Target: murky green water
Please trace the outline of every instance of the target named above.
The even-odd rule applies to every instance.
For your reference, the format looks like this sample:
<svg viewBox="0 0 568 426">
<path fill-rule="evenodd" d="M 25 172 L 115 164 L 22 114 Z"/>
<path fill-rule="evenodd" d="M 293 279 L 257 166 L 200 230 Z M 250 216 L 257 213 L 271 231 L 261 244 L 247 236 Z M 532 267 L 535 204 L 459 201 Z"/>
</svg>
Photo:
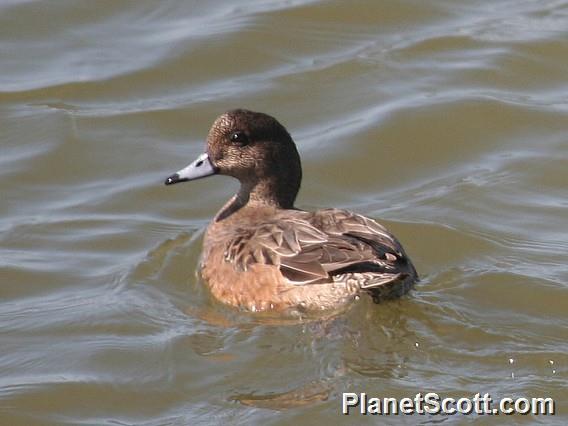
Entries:
<svg viewBox="0 0 568 426">
<path fill-rule="evenodd" d="M 348 419 L 340 415 L 342 392 L 365 392 L 373 396 L 408 397 L 430 390 L 453 398 L 488 392 L 493 397 L 554 397 L 557 416 L 404 416 L 396 418 L 352 417 L 357 423 L 567 423 L 568 415 L 568 2 L 557 0 L 324 2 L 306 0 L 221 2 L 4 0 L 0 7 L 0 423 L 4 425 L 65 424 L 344 424 Z M 195 277 L 203 228 L 237 186 L 222 176 L 169 188 L 162 180 L 200 153 L 211 121 L 221 112 L 236 106 L 272 113 L 289 128 L 300 149 L 305 175 L 298 206 L 307 209 L 335 206 L 352 209 L 381 220 L 401 239 L 423 279 L 411 296 L 379 306 L 363 300 L 348 312 L 332 320 L 293 324 L 265 321 L 218 306 Z"/>
</svg>

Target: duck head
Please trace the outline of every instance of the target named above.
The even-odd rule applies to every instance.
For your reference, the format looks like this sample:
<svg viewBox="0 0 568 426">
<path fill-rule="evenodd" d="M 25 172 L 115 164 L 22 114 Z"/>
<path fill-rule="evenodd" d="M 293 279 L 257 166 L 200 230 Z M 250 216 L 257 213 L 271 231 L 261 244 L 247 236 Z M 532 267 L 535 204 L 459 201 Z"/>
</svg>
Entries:
<svg viewBox="0 0 568 426">
<path fill-rule="evenodd" d="M 197 157 L 192 163 L 167 178 L 165 185 L 194 180 L 217 174 L 230 176 L 239 180 L 241 185 L 236 198 L 242 203 L 252 203 L 272 205 L 279 208 L 293 208 L 293 204 L 299 189 L 302 175 L 300 159 L 295 144 L 287 130 L 274 118 L 266 114 L 242 109 L 236 109 L 224 113 L 215 120 L 208 134 L 205 152 Z"/>
</svg>

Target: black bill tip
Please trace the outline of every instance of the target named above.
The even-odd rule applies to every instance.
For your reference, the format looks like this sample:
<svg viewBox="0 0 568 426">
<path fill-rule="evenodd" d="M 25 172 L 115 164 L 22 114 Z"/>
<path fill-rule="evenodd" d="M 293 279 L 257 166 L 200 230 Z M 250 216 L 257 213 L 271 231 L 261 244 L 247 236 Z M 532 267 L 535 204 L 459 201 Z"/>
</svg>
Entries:
<svg viewBox="0 0 568 426">
<path fill-rule="evenodd" d="M 171 185 L 179 182 L 182 181 L 180 178 L 178 173 L 175 173 L 167 178 L 164 183 L 166 184 L 164 185 Z"/>
</svg>

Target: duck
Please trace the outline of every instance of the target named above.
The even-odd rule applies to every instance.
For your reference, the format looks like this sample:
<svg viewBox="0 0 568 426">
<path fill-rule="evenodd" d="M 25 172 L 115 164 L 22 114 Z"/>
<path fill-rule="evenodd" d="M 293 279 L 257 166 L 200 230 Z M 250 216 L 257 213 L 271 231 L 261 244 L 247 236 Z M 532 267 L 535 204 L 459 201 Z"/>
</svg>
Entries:
<svg viewBox="0 0 568 426">
<path fill-rule="evenodd" d="M 407 294 L 418 279 L 417 272 L 399 241 L 383 226 L 373 219 L 345 209 L 333 208 L 307 211 L 294 207 L 302 178 L 301 160 L 296 145 L 286 128 L 270 115 L 245 109 L 234 109 L 226 112 L 215 119 L 207 136 L 205 152 L 184 168 L 169 176 L 164 183 L 170 185 L 221 174 L 235 178 L 241 183 L 237 193 L 228 200 L 211 221 L 204 234 L 199 273 L 214 298 L 227 305 L 249 312 L 306 312 L 339 309 L 365 296 L 377 303 Z"/>
</svg>

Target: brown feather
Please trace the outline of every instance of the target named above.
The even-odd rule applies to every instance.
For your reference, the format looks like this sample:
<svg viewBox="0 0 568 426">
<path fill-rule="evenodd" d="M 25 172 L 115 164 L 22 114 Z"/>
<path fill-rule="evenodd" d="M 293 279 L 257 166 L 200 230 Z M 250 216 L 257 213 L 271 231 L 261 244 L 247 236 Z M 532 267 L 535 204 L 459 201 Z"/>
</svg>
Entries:
<svg viewBox="0 0 568 426">
<path fill-rule="evenodd" d="M 293 285 L 305 285 L 326 279 L 331 282 L 334 274 L 343 273 L 350 268 L 359 272 L 365 268 L 373 270 L 376 275 L 381 271 L 397 271 L 395 263 L 403 259 L 402 248 L 396 239 L 375 221 L 347 211 L 336 209 L 329 209 L 310 213 L 299 211 L 285 217 L 277 217 L 253 229 L 240 228 L 234 237 L 229 240 L 225 257 L 237 270 L 245 271 L 254 263 L 278 266 L 286 279 Z M 388 279 L 397 279 L 396 274 L 390 273 L 381 278 L 377 277 L 378 284 Z"/>
</svg>

